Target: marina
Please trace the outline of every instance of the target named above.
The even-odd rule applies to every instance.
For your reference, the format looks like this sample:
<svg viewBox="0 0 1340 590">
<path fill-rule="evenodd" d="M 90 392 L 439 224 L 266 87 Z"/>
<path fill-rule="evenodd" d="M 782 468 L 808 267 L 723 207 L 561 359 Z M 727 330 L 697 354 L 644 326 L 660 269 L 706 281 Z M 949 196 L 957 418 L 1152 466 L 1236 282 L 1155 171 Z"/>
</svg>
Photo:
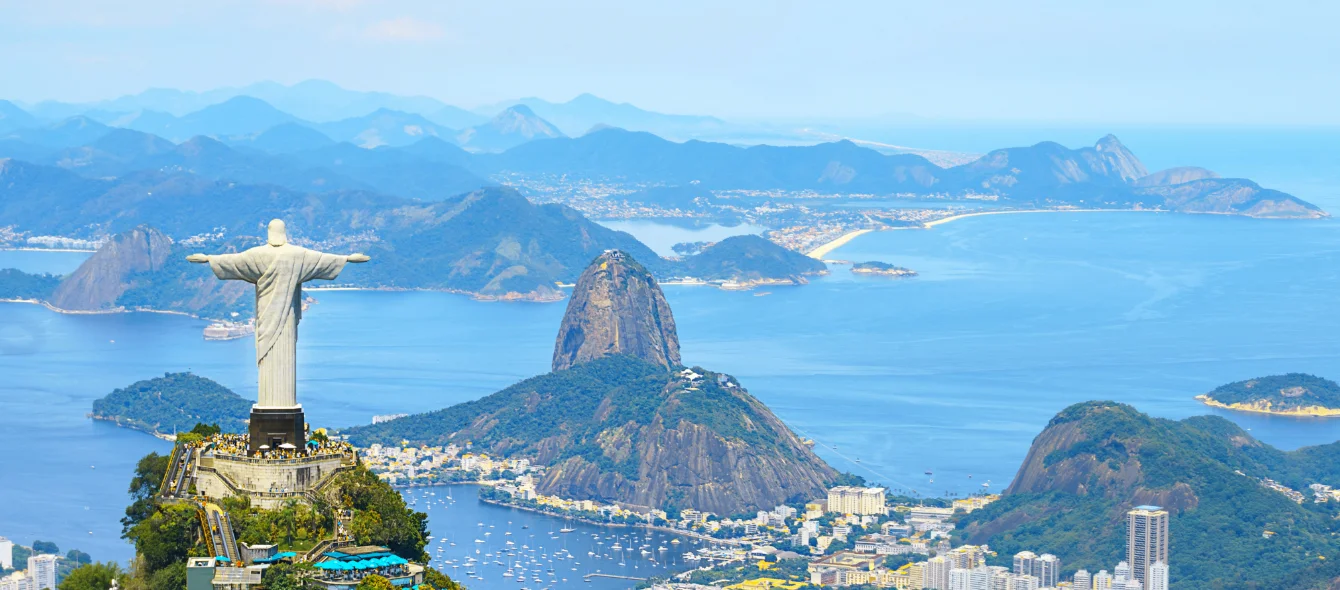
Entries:
<svg viewBox="0 0 1340 590">
<path fill-rule="evenodd" d="M 411 508 L 428 514 L 430 528 L 436 535 L 426 548 L 433 566 L 473 589 L 527 589 L 566 588 L 579 584 L 592 589 L 628 588 L 631 583 L 653 577 L 663 577 L 706 564 L 699 555 L 728 556 L 733 552 L 703 541 L 640 527 L 605 527 L 478 501 L 478 486 L 462 484 L 401 490 Z"/>
</svg>

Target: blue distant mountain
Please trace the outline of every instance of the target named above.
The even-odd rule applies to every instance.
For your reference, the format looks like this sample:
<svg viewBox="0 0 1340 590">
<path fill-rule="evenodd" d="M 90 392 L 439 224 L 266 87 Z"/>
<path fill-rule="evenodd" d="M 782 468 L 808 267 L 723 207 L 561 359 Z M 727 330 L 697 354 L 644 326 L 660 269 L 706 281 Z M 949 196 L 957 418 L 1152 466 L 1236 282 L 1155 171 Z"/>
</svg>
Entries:
<svg viewBox="0 0 1340 590">
<path fill-rule="evenodd" d="M 171 89 L 150 89 L 140 93 L 107 100 L 85 103 L 67 103 L 55 101 L 44 101 L 30 107 L 31 114 L 41 119 L 56 120 L 96 110 L 124 115 L 145 111 L 156 111 L 180 117 L 239 96 L 250 96 L 264 101 L 283 111 L 305 120 L 324 122 L 359 116 L 384 108 L 426 115 L 440 112 L 449 105 L 432 98 L 419 96 L 401 96 L 383 92 L 366 92 L 349 90 L 327 81 L 310 80 L 291 85 L 285 85 L 273 82 L 261 82 L 242 87 L 229 87 L 200 92 Z"/>
<path fill-rule="evenodd" d="M 101 137 L 111 131 L 110 127 L 84 116 L 76 116 L 48 125 L 16 130 L 0 134 L 0 141 L 9 141 L 51 148 L 65 148 L 87 144 Z"/>
<path fill-rule="evenodd" d="M 1318 217 L 1327 215 L 1315 206 L 1282 192 L 1265 189 L 1248 180 L 1212 178 L 1188 170 L 1148 173 L 1143 164 L 1113 136 L 1106 136 L 1090 147 L 1071 149 L 1052 142 L 993 151 L 973 162 L 944 169 L 915 154 L 883 154 L 848 141 L 788 147 L 759 145 L 746 148 L 693 140 L 679 144 L 648 133 L 604 127 L 580 137 L 528 142 L 498 155 L 478 155 L 475 169 L 540 174 L 565 174 L 588 178 L 674 185 L 695 184 L 703 189 L 810 190 L 844 193 L 961 196 L 971 194 L 993 196 L 1015 206 L 1067 206 L 1109 208 L 1157 208 L 1174 211 L 1228 213 L 1264 217 Z"/>
<path fill-rule="evenodd" d="M 487 181 L 461 167 L 395 150 L 367 150 L 347 143 L 335 144 L 327 138 L 316 147 L 294 151 L 287 155 L 276 155 L 247 147 L 268 141 L 265 136 L 287 132 L 279 126 L 235 147 L 205 136 L 198 136 L 177 145 L 159 137 L 130 129 L 109 129 L 97 139 L 84 145 L 65 148 L 45 148 L 16 141 L 0 141 L 0 158 L 7 157 L 65 169 L 90 178 L 122 178 L 146 171 L 189 174 L 203 179 L 283 187 L 291 190 L 318 193 L 359 190 L 424 200 L 438 200 L 489 185 Z M 463 154 L 459 147 L 447 146 Z M 287 129 L 297 135 L 303 131 Z"/>
<path fill-rule="evenodd" d="M 621 178 L 635 182 L 654 182 L 683 185 L 695 182 L 712 189 L 820 189 L 862 192 L 926 191 L 935 185 L 943 170 L 921 157 L 913 155 L 884 155 L 847 141 L 809 146 L 785 147 L 768 146 L 738 147 L 725 144 L 696 141 L 680 143 L 668 141 L 650 133 L 607 128 L 580 137 L 531 142 L 512 149 L 496 158 L 498 169 L 539 173 L 564 173 L 599 178 Z"/>
<path fill-rule="evenodd" d="M 425 117 L 442 126 L 454 129 L 463 129 L 487 122 L 491 118 L 455 106 L 447 105 L 436 111 L 429 113 L 424 113 Z"/>
<path fill-rule="evenodd" d="M 397 150 L 427 161 L 445 163 L 464 168 L 473 168 L 477 165 L 474 156 L 462 148 L 441 138 L 429 137 Z"/>
<path fill-rule="evenodd" d="M 154 134 L 175 141 L 181 141 L 200 135 L 219 137 L 259 133 L 280 124 L 296 122 L 297 118 L 276 108 L 262 100 L 246 96 L 239 96 L 179 117 L 164 116 L 157 114 L 150 116 L 140 116 L 129 122 L 128 128 Z"/>
<path fill-rule="evenodd" d="M 613 126 L 630 130 L 651 132 L 666 137 L 685 139 L 719 133 L 727 127 L 727 123 L 714 117 L 706 116 L 664 114 L 645 110 L 628 103 L 616 103 L 588 94 L 582 94 L 567 102 L 555 103 L 532 97 L 509 101 L 481 108 L 476 111 L 482 113 L 495 113 L 512 106 L 525 105 L 536 115 L 555 125 L 565 134 L 571 136 L 580 135 L 599 125 Z"/>
<path fill-rule="evenodd" d="M 318 125 L 317 129 L 337 141 L 349 142 L 364 148 L 373 148 L 383 146 L 400 146 L 412 144 L 428 137 L 451 138 L 457 133 L 453 130 L 437 124 L 420 115 L 387 109 L 380 109 L 366 115 Z"/>
<path fill-rule="evenodd" d="M 537 115 L 524 105 L 516 105 L 505 110 L 486 123 L 474 126 L 463 131 L 456 136 L 456 143 L 472 151 L 499 152 L 538 139 L 545 139 L 565 137 L 555 126 Z"/>
<path fill-rule="evenodd" d="M 346 142 L 289 154 L 289 158 L 318 170 L 327 170 L 362 183 L 382 193 L 431 201 L 436 201 L 494 184 L 458 165 L 442 159 L 432 159 L 416 154 L 428 153 L 422 149 L 417 152 L 407 148 L 388 148 L 366 149 Z M 419 143 L 441 144 L 462 154 L 466 153 L 459 148 L 430 137 Z"/>
<path fill-rule="evenodd" d="M 282 154 L 321 148 L 336 144 L 334 140 L 317 130 L 300 123 L 290 122 L 280 124 L 254 135 L 246 136 L 235 136 L 228 139 L 227 143 L 235 147 L 251 149 L 274 154 Z"/>
<path fill-rule="evenodd" d="M 9 101 L 5 100 L 0 100 L 0 133 L 10 132 L 15 130 L 29 128 L 38 126 L 38 120 L 26 111 Z"/>
</svg>

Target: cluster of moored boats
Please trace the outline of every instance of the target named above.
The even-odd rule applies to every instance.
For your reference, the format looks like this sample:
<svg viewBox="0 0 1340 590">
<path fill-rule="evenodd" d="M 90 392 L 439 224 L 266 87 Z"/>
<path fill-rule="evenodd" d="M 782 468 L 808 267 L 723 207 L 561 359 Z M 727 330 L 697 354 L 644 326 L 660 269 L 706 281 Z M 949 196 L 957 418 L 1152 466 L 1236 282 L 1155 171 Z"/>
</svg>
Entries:
<svg viewBox="0 0 1340 590">
<path fill-rule="evenodd" d="M 642 569 L 662 569 L 698 560 L 699 556 L 691 551 L 684 553 L 677 549 L 682 544 L 699 545 L 698 541 L 674 538 L 666 541 L 663 535 L 637 529 L 614 532 L 580 532 L 568 526 L 544 532 L 531 529 L 530 525 L 508 521 L 504 526 L 478 522 L 472 531 L 456 529 L 446 533 L 455 539 L 429 537 L 431 564 L 470 585 L 472 581 L 487 582 L 479 587 L 494 587 L 501 581 L 518 584 L 522 590 L 566 587 L 578 577 L 589 583 L 592 575 L 614 577 L 628 576 L 649 577 L 653 572 L 641 573 Z M 455 502 L 448 490 L 444 495 L 428 489 L 407 498 L 412 508 L 424 500 L 428 510 L 447 509 Z"/>
</svg>

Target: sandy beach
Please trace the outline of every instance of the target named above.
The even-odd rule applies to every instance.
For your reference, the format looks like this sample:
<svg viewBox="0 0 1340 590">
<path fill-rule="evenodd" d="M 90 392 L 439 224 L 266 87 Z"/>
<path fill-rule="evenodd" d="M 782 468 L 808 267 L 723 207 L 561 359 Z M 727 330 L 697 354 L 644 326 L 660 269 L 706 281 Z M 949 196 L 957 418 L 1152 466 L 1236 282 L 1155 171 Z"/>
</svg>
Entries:
<svg viewBox="0 0 1340 590">
<path fill-rule="evenodd" d="M 1163 212 L 1156 210 L 1122 209 L 1034 209 L 1030 210 L 1011 210 L 979 211 L 952 216 L 924 223 L 924 227 L 928 228 L 966 218 L 979 216 L 1013 214 L 1036 213 L 1061 213 L 1084 212 Z"/>
<path fill-rule="evenodd" d="M 859 229 L 847 233 L 833 240 L 818 247 L 807 253 L 809 257 L 821 260 L 829 253 L 854 239 L 859 236 L 875 230 L 867 229 Z"/>
</svg>

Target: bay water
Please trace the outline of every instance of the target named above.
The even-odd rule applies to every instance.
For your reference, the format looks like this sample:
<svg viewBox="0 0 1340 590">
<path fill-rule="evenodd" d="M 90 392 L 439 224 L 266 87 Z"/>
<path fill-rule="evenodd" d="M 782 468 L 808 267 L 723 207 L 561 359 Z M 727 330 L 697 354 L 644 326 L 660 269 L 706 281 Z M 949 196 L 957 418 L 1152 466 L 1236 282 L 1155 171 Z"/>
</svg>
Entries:
<svg viewBox="0 0 1340 590">
<path fill-rule="evenodd" d="M 1192 398 L 1230 380 L 1295 371 L 1340 378 L 1340 224 L 1333 220 L 1284 221 L 1148 212 L 1010 214 L 967 218 L 933 228 L 866 234 L 829 255 L 834 259 L 884 261 L 916 269 L 921 276 L 906 280 L 852 275 L 844 265 L 804 286 L 737 292 L 678 285 L 664 287 L 679 329 L 685 363 L 733 374 L 796 431 L 817 441 L 816 451 L 835 466 L 891 488 L 938 496 L 1001 489 L 1010 481 L 1035 435 L 1066 405 L 1093 399 L 1116 400 L 1165 419 L 1217 412 L 1264 441 L 1285 449 L 1340 440 L 1340 421 L 1263 416 L 1211 410 Z M 192 370 L 251 398 L 256 392 L 252 341 L 203 342 L 201 321 L 168 314 L 69 315 L 28 304 L 0 304 L 0 533 L 25 544 L 37 538 L 90 552 L 95 559 L 127 561 L 133 549 L 118 536 L 132 465 L 148 451 L 167 452 L 167 442 L 86 418 L 92 401 L 118 387 L 170 371 Z M 369 422 L 374 414 L 426 411 L 473 399 L 547 370 L 564 304 L 488 303 L 446 293 L 314 291 L 319 303 L 305 314 L 299 356 L 299 396 L 313 425 L 338 427 Z M 0 266 L 66 273 L 78 256 L 0 252 Z M 462 521 L 498 525 L 499 512 L 457 496 Z M 682 228 L 628 227 L 648 243 L 682 238 Z M 429 512 L 434 536 L 456 540 L 463 534 L 445 513 Z"/>
</svg>

